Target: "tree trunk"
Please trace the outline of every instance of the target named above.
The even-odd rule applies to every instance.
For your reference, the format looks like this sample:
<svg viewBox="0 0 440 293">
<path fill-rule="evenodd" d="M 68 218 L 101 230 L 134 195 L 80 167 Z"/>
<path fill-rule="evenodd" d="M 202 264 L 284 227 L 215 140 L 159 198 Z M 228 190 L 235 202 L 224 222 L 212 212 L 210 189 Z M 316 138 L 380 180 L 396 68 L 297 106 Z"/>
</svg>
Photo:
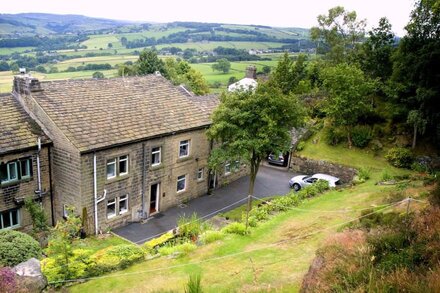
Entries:
<svg viewBox="0 0 440 293">
<path fill-rule="evenodd" d="M 251 163 L 250 178 L 249 188 L 248 193 L 247 207 L 246 222 L 246 229 L 248 228 L 249 220 L 249 214 L 252 208 L 252 199 L 254 191 L 254 187 L 257 173 L 259 168 L 260 160 L 260 159 L 255 156 L 255 153 L 253 153 L 250 163 Z"/>
<path fill-rule="evenodd" d="M 349 128 L 347 128 L 347 134 L 348 144 L 348 148 L 350 149 L 352 148 L 352 144 L 351 129 Z"/>
<path fill-rule="evenodd" d="M 412 148 L 413 150 L 416 146 L 417 133 L 418 129 L 417 130 L 417 126 L 415 123 L 414 127 L 413 140 L 412 144 Z"/>
</svg>

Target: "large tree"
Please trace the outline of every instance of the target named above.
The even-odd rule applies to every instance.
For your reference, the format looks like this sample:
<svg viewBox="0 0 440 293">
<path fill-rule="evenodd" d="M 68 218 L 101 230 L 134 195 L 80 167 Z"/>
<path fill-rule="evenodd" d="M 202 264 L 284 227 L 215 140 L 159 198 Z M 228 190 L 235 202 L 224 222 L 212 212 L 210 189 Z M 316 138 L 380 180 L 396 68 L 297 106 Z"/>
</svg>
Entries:
<svg viewBox="0 0 440 293">
<path fill-rule="evenodd" d="M 151 74 L 152 74 L 158 71 L 159 72 L 164 76 L 167 78 L 168 74 L 166 70 L 164 62 L 159 58 L 156 51 L 154 50 L 148 49 L 144 49 L 140 54 L 139 58 L 136 63 L 137 67 L 138 74 L 142 75 Z"/>
<path fill-rule="evenodd" d="M 285 52 L 278 62 L 277 66 L 272 74 L 270 79 L 273 84 L 280 89 L 285 94 L 289 94 L 290 92 L 295 90 L 301 80 L 305 78 L 306 70 L 306 61 L 307 57 L 301 53 L 295 62 L 290 58 L 287 52 Z"/>
<path fill-rule="evenodd" d="M 197 95 L 203 95 L 208 93 L 209 89 L 208 85 L 200 72 L 195 70 L 187 62 L 182 60 L 178 61 L 172 58 L 167 58 L 165 61 L 165 68 L 168 73 L 168 77 L 173 83 L 177 85 L 184 84 L 186 87 Z"/>
<path fill-rule="evenodd" d="M 357 124 L 359 118 L 368 108 L 368 96 L 371 92 L 373 85 L 365 76 L 362 70 L 353 65 L 342 63 L 335 66 L 327 68 L 323 70 L 323 85 L 328 95 L 326 102 L 325 109 L 326 114 L 331 120 L 335 126 L 339 126 L 345 128 L 347 135 L 348 145 L 350 149 L 352 145 L 351 135 L 353 127 Z"/>
<path fill-rule="evenodd" d="M 408 111 L 408 115 L 413 111 L 417 111 L 419 118 L 427 121 L 426 127 L 427 133 L 431 133 L 436 139 L 437 143 L 440 144 L 440 103 L 439 99 L 440 93 L 440 0 L 418 0 L 411 15 L 411 19 L 409 23 L 406 27 L 407 35 L 403 37 L 400 43 L 396 54 L 394 57 L 393 80 L 399 84 L 401 90 L 397 96 L 397 101 Z M 407 121 L 413 120 L 409 115 Z"/>
<path fill-rule="evenodd" d="M 346 11 L 342 6 L 338 6 L 330 9 L 329 8 L 328 15 L 319 15 L 317 18 L 319 26 L 311 28 L 311 38 L 318 43 L 318 48 L 320 52 L 325 53 L 329 60 L 334 63 L 346 62 L 351 52 L 364 37 L 365 35 L 366 20 L 357 20 L 357 15 L 355 11 Z"/>
<path fill-rule="evenodd" d="M 291 138 L 290 133 L 291 129 L 301 124 L 303 120 L 303 109 L 297 98 L 292 95 L 284 95 L 281 90 L 266 83 L 260 83 L 255 91 L 244 91 L 224 92 L 221 96 L 219 105 L 212 115 L 212 124 L 207 133 L 208 137 L 218 143 L 218 147 L 214 148 L 210 158 L 211 167 L 216 168 L 225 162 L 240 159 L 246 161 L 250 167 L 250 175 L 248 211 L 251 207 L 251 200 L 254 190 L 254 185 L 261 161 L 271 152 L 286 151 L 290 146 Z"/>
<path fill-rule="evenodd" d="M 224 74 L 228 73 L 231 67 L 231 64 L 228 59 L 224 58 L 220 58 L 222 59 L 218 59 L 217 62 L 212 65 L 212 69 L 215 71 L 220 71 L 224 73 Z"/>
</svg>

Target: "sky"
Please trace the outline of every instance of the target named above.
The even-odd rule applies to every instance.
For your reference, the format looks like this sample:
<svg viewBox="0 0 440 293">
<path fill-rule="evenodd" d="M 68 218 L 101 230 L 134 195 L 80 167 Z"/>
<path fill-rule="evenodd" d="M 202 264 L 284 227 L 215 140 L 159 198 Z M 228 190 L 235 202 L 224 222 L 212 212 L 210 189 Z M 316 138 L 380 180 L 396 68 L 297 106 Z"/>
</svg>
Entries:
<svg viewBox="0 0 440 293">
<path fill-rule="evenodd" d="M 36 12 L 62 14 L 77 14 L 95 17 L 124 20 L 155 22 L 187 21 L 266 25 L 280 27 L 298 27 L 309 28 L 317 24 L 316 17 L 320 14 L 326 14 L 329 9 L 339 5 L 350 11 L 356 11 L 360 19 L 367 19 L 368 28 L 375 27 L 381 17 L 386 16 L 393 26 L 393 31 L 399 36 L 403 36 L 405 32 L 404 27 L 408 22 L 410 13 L 414 5 L 415 0 L 292 0 L 268 0 L 264 1 L 236 0 L 221 0 L 215 1 L 203 0 L 124 0 L 120 1 L 102 0 L 23 0 L 16 1 L 9 0 L 1 0 L 0 13 L 11 13 Z"/>
</svg>

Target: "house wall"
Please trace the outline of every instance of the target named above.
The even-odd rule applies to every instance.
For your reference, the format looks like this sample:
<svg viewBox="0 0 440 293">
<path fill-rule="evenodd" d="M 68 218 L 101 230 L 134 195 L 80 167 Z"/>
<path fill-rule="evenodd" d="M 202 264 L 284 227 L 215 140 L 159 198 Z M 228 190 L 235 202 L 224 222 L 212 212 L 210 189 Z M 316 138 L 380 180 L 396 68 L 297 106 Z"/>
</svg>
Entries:
<svg viewBox="0 0 440 293">
<path fill-rule="evenodd" d="M 30 216 L 23 206 L 23 199 L 29 197 L 36 197 L 35 191 L 38 190 L 37 169 L 37 151 L 36 149 L 0 156 L 0 164 L 2 164 L 24 158 L 31 157 L 32 159 L 32 172 L 33 176 L 29 179 L 14 182 L 0 185 L 0 212 L 18 208 L 20 215 L 20 226 L 18 230 L 30 231 L 32 228 L 32 222 Z M 51 224 L 50 178 L 49 173 L 49 147 L 42 147 L 40 154 L 40 164 L 42 189 L 44 194 L 42 198 L 42 203 L 50 224 Z"/>
<path fill-rule="evenodd" d="M 73 144 L 69 141 L 62 131 L 58 128 L 45 112 L 30 94 L 19 94 L 16 90 L 13 94 L 32 119 L 36 121 L 53 142 L 53 148 L 51 149 L 52 161 L 52 171 L 54 202 L 55 216 L 56 220 L 63 216 L 64 205 L 74 207 L 78 214 L 81 209 L 81 189 L 80 154 Z"/>
<path fill-rule="evenodd" d="M 208 170 L 207 165 L 210 145 L 205 134 L 206 129 L 202 129 L 145 141 L 96 152 L 97 166 L 97 192 L 99 197 L 104 195 L 106 189 L 106 199 L 98 204 L 98 216 L 99 228 L 103 230 L 124 225 L 131 221 L 141 220 L 142 210 L 142 191 L 143 165 L 145 169 L 145 213 L 149 212 L 150 189 L 152 184 L 160 183 L 159 212 L 163 210 L 207 193 L 208 189 Z M 93 153 L 81 155 L 82 196 L 81 200 L 82 204 L 87 210 L 89 226 L 89 232 L 94 233 L 94 196 L 93 173 Z M 107 161 L 113 158 L 125 155 L 129 155 L 129 174 L 112 179 L 107 179 L 106 172 Z M 109 201 L 127 194 L 129 208 L 128 212 L 107 219 L 107 205 Z M 157 166 L 151 166 L 151 151 L 152 147 L 161 147 L 161 164 Z M 190 148 L 189 157 L 179 158 L 179 143 L 184 140 L 190 140 Z M 186 175 L 186 187 L 184 191 L 177 192 L 177 177 L 181 175 Z M 197 180 L 197 172 L 199 168 L 204 168 L 204 176 L 203 180 Z M 143 163 L 143 150 L 145 150 L 145 165 Z"/>
</svg>

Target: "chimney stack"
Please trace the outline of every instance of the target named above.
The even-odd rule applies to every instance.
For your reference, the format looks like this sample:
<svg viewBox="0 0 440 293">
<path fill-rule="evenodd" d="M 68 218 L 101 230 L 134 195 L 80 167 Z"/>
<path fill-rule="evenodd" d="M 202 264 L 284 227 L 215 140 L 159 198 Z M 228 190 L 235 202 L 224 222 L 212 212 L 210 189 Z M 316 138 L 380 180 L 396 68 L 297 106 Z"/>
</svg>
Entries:
<svg viewBox="0 0 440 293">
<path fill-rule="evenodd" d="M 246 68 L 246 75 L 245 77 L 247 78 L 256 79 L 257 75 L 257 70 L 255 66 L 251 65 Z"/>
<path fill-rule="evenodd" d="M 31 92 L 35 92 L 42 91 L 42 90 L 40 82 L 37 78 L 33 77 L 29 74 L 22 73 L 19 75 L 14 76 L 13 87 L 13 91 L 19 94 L 30 94 Z"/>
</svg>

